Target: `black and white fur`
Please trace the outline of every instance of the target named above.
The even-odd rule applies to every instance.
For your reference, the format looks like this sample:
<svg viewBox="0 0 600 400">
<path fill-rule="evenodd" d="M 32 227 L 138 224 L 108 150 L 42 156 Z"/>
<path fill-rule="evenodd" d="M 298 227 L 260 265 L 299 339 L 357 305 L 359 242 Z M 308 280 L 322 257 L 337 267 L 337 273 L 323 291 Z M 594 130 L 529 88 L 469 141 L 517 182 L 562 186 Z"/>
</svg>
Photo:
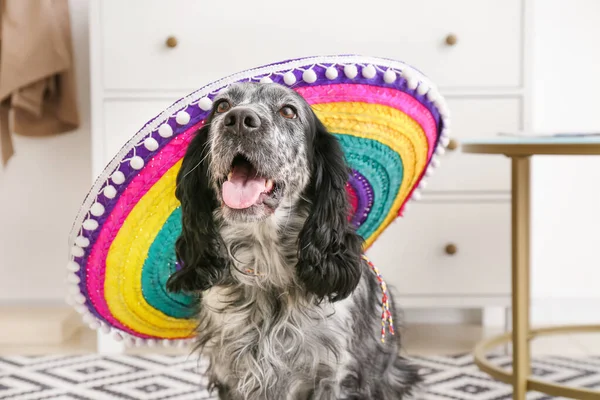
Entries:
<svg viewBox="0 0 600 400">
<path fill-rule="evenodd" d="M 231 86 L 215 99 L 213 113 L 191 142 L 177 179 L 176 197 L 181 201 L 183 231 L 175 246 L 182 268 L 167 282 L 170 291 L 195 293 L 200 299 L 198 346 L 211 362 L 208 371 L 211 385 L 218 389 L 220 399 L 234 400 L 249 399 L 288 400 L 329 399 L 366 399 L 395 400 L 407 398 L 420 380 L 416 368 L 400 355 L 400 335 L 388 336 L 385 343 L 381 343 L 381 289 L 373 273 L 361 258 L 362 241 L 347 220 L 348 203 L 345 188 L 349 172 L 341 147 L 333 135 L 329 134 L 304 99 L 293 91 L 277 84 L 244 83 Z M 229 209 L 223 202 L 221 187 L 231 169 L 234 158 L 241 155 L 249 160 L 259 173 L 275 182 L 274 192 L 263 196 L 262 202 L 244 210 Z M 285 118 L 280 112 L 284 106 L 295 112 L 295 118 Z M 227 112 L 217 111 L 220 102 L 228 102 L 222 106 Z M 399 321 L 396 308 L 392 303 L 393 316 Z"/>
</svg>

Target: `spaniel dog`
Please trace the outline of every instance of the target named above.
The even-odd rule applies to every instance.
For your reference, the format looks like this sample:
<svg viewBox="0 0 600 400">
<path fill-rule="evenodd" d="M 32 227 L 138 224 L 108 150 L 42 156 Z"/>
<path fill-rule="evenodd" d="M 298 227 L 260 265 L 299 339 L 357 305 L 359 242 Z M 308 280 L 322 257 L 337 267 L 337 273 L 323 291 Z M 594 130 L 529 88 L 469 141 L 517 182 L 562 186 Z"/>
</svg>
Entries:
<svg viewBox="0 0 600 400">
<path fill-rule="evenodd" d="M 363 241 L 348 221 L 349 202 L 345 188 L 350 171 L 339 143 L 325 128 L 302 97 L 292 90 L 277 84 L 242 83 L 231 86 L 218 95 L 209 118 L 190 143 L 177 179 L 176 195 L 182 206 L 182 232 L 176 243 L 176 253 L 182 268 L 167 281 L 169 291 L 193 293 L 199 298 L 197 344 L 209 361 L 208 374 L 211 385 L 223 400 L 260 399 L 274 400 L 343 399 L 364 399 L 391 400 L 406 399 L 420 380 L 416 368 L 400 355 L 399 334 L 381 342 L 381 325 L 382 290 L 376 276 L 362 258 Z M 397 312 L 392 302 L 391 311 L 395 317 Z"/>
</svg>

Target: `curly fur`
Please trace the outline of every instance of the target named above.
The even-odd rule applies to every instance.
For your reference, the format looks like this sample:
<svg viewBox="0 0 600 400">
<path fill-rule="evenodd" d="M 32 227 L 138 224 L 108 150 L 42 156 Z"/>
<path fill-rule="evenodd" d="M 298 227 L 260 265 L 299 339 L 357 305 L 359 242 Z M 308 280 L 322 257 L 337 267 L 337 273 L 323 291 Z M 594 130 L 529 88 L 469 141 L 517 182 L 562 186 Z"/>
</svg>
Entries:
<svg viewBox="0 0 600 400">
<path fill-rule="evenodd" d="M 191 143 L 178 176 L 176 194 L 182 205 L 183 231 L 176 245 L 177 256 L 183 268 L 172 276 L 168 283 L 169 290 L 192 292 L 198 295 L 201 305 L 198 317 L 198 347 L 210 360 L 208 371 L 210 381 L 222 400 L 263 399 L 315 400 L 342 399 L 402 399 L 411 394 L 419 379 L 416 368 L 400 356 L 400 335 L 380 343 L 381 290 L 373 274 L 361 258 L 362 240 L 347 221 L 348 204 L 345 188 L 349 172 L 339 143 L 325 129 L 304 100 L 293 91 L 275 84 L 247 84 L 231 86 L 214 101 L 229 101 L 233 110 L 248 109 L 260 118 L 260 126 L 251 135 L 232 130 L 224 123 L 227 113 L 212 113 L 206 126 L 201 129 Z M 235 155 L 242 153 L 260 172 L 281 184 L 281 189 L 265 205 L 242 212 L 223 206 L 221 188 Z M 285 119 L 278 112 L 286 104 L 296 109 L 297 118 Z M 399 321 L 396 308 L 391 301 L 394 320 Z"/>
</svg>

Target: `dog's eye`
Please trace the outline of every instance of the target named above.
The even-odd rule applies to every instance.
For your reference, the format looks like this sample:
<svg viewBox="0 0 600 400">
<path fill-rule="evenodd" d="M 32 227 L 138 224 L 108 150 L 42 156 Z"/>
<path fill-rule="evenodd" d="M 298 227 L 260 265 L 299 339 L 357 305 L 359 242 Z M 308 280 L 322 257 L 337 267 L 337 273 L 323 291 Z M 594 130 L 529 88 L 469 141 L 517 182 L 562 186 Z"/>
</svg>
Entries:
<svg viewBox="0 0 600 400">
<path fill-rule="evenodd" d="M 231 108 L 231 104 L 226 100 L 222 100 L 217 104 L 216 111 L 218 113 L 222 113 L 227 111 Z"/>
<path fill-rule="evenodd" d="M 290 106 L 283 106 L 279 111 L 280 114 L 285 118 L 289 119 L 293 119 L 297 117 L 297 116 L 296 112 L 294 108 Z"/>
</svg>

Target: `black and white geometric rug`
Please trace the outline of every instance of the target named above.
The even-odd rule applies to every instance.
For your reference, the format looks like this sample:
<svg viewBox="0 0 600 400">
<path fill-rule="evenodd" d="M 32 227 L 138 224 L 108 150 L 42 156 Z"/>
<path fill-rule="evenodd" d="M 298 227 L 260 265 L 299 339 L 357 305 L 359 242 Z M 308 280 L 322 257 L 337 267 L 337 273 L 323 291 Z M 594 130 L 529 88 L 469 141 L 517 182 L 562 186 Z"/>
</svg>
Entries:
<svg viewBox="0 0 600 400">
<path fill-rule="evenodd" d="M 112 356 L 84 355 L 62 356 L 51 355 L 47 356 L 13 356 L 0 358 L 0 399 L 27 400 L 111 400 L 116 399 L 139 400 L 190 400 L 213 399 L 205 390 L 205 381 L 198 372 L 206 367 L 193 357 L 164 355 L 146 355 L 142 356 L 124 355 Z M 512 398 L 510 387 L 491 379 L 474 365 L 472 355 L 448 356 L 414 357 L 415 362 L 421 365 L 426 382 L 426 400 L 507 400 Z M 591 388 L 600 390 L 600 357 L 577 358 L 557 357 L 544 357 L 533 360 L 533 373 L 544 379 L 570 385 Z M 509 356 L 495 356 L 492 361 L 506 368 L 511 364 Z M 532 393 L 528 399 L 550 399 L 546 395 Z"/>
</svg>

